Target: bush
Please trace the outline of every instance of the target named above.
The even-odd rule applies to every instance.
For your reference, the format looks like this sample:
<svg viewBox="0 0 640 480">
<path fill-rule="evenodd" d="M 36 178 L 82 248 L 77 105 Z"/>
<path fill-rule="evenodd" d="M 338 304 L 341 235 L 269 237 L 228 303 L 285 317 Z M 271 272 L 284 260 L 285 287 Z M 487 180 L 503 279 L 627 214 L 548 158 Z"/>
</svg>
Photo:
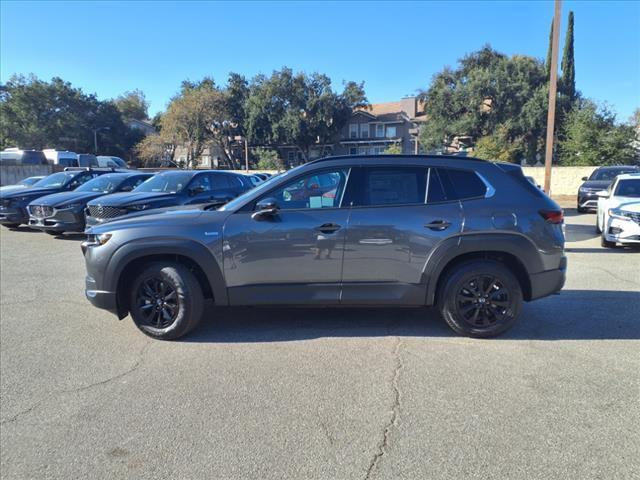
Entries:
<svg viewBox="0 0 640 480">
<path fill-rule="evenodd" d="M 259 147 L 253 150 L 254 155 L 256 156 L 258 160 L 256 165 L 257 169 L 264 170 L 284 170 L 284 165 L 283 161 L 279 158 L 277 153 L 275 150 Z"/>
</svg>

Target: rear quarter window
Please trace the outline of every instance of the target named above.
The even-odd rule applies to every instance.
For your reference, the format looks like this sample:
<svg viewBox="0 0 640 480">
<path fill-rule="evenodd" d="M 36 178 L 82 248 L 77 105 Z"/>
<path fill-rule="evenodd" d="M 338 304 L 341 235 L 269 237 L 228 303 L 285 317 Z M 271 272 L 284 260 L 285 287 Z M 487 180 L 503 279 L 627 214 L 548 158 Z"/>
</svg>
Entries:
<svg viewBox="0 0 640 480">
<path fill-rule="evenodd" d="M 487 186 L 474 171 L 468 170 L 451 169 L 445 168 L 438 169 L 439 177 L 445 190 L 448 199 L 461 200 L 475 198 L 484 197 L 487 191 Z"/>
</svg>

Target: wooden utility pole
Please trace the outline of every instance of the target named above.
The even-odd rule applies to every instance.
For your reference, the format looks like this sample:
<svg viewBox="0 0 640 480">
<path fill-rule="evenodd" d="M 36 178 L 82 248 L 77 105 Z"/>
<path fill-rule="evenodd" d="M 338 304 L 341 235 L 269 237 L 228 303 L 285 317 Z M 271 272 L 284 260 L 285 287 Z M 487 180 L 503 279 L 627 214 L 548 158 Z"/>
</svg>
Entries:
<svg viewBox="0 0 640 480">
<path fill-rule="evenodd" d="M 559 42 L 561 7 L 561 0 L 555 0 L 553 27 L 552 52 L 550 70 L 548 111 L 546 141 L 545 164 L 545 172 L 544 189 L 547 194 L 550 194 L 553 147 L 556 103 L 557 91 L 558 56 Z"/>
</svg>

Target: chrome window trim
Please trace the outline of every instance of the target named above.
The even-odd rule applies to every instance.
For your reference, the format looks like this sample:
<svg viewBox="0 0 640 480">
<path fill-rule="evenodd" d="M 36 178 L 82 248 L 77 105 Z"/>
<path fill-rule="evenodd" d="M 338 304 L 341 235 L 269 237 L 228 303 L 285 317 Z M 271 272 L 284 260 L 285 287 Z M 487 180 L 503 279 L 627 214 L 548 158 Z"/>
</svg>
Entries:
<svg viewBox="0 0 640 480">
<path fill-rule="evenodd" d="M 486 189 L 487 189 L 485 193 L 484 198 L 490 198 L 494 196 L 496 192 L 495 188 L 488 182 L 485 177 L 476 171 L 473 172 L 481 179 L 481 180 L 485 185 Z"/>
</svg>

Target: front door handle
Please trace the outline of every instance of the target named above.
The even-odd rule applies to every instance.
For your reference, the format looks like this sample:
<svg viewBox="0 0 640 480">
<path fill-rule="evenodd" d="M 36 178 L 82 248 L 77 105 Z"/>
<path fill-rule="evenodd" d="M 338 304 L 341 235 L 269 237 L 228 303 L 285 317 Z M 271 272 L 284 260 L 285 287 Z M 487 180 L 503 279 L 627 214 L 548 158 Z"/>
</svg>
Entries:
<svg viewBox="0 0 640 480">
<path fill-rule="evenodd" d="M 425 228 L 428 228 L 435 231 L 442 231 L 447 229 L 451 224 L 452 223 L 445 220 L 436 220 L 432 222 L 424 225 Z"/>
<path fill-rule="evenodd" d="M 331 223 L 327 223 L 317 227 L 316 226 L 314 230 L 318 231 L 322 233 L 327 233 L 325 234 L 333 233 L 337 231 L 341 228 L 341 226 L 336 224 Z"/>
</svg>

